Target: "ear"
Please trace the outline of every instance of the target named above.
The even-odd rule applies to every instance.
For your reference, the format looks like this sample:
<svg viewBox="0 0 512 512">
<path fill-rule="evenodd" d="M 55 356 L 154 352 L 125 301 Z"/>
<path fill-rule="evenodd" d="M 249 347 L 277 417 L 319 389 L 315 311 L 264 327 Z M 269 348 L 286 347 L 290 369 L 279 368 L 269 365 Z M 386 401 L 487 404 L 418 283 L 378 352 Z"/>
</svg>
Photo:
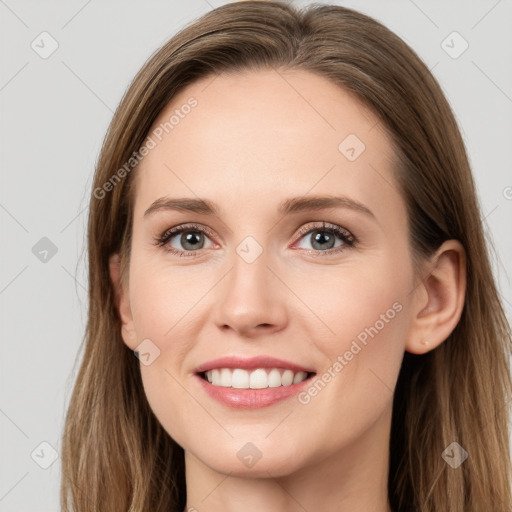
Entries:
<svg viewBox="0 0 512 512">
<path fill-rule="evenodd" d="M 136 336 L 132 314 L 129 301 L 128 286 L 121 278 L 120 265 L 120 258 L 118 253 L 110 255 L 109 262 L 109 269 L 114 291 L 115 303 L 121 323 L 121 332 L 124 342 L 130 349 L 134 350 L 137 344 L 136 341 Z"/>
<path fill-rule="evenodd" d="M 405 347 L 408 352 L 415 354 L 423 354 L 432 350 L 446 340 L 455 328 L 461 316 L 464 304 L 466 288 L 466 255 L 463 246 L 456 240 L 445 241 L 432 257 L 427 266 L 429 272 L 414 292 L 412 322 L 408 334 Z"/>
</svg>

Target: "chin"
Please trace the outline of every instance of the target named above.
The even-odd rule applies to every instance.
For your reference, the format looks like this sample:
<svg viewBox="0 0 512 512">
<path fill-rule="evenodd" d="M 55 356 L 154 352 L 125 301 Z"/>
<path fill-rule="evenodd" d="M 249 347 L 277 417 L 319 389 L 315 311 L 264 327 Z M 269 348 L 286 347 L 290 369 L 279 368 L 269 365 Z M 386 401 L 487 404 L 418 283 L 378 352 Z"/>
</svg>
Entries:
<svg viewBox="0 0 512 512">
<path fill-rule="evenodd" d="M 284 448 L 282 443 L 257 442 L 241 442 L 234 439 L 224 446 L 217 445 L 214 450 L 210 449 L 202 442 L 199 450 L 187 449 L 198 460 L 214 471 L 224 474 L 230 474 L 231 476 L 257 478 L 279 477 L 289 475 L 301 468 L 303 464 L 297 457 L 297 450 L 292 447 L 293 443 L 287 444 Z"/>
</svg>

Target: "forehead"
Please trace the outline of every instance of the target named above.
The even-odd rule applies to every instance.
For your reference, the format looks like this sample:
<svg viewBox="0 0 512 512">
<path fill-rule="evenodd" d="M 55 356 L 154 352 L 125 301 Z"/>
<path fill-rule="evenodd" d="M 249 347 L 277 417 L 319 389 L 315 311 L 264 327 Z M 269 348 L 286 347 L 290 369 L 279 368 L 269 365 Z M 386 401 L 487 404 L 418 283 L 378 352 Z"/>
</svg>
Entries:
<svg viewBox="0 0 512 512">
<path fill-rule="evenodd" d="M 220 204 L 272 206 L 262 200 L 282 191 L 284 197 L 314 193 L 349 193 L 363 201 L 372 201 L 372 196 L 388 196 L 388 201 L 400 201 L 392 174 L 394 154 L 391 142 L 375 115 L 353 95 L 324 77 L 303 70 L 255 70 L 234 74 L 223 74 L 204 78 L 183 89 L 160 113 L 149 133 L 154 145 L 137 168 L 136 216 L 150 202 L 163 195 L 209 198 Z"/>
</svg>

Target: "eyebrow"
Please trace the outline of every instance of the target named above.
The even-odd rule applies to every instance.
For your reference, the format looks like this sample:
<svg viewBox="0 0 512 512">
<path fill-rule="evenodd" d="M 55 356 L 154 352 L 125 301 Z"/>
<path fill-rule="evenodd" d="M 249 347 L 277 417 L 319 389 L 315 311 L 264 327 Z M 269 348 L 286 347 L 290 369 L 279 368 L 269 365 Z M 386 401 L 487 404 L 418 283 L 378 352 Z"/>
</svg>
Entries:
<svg viewBox="0 0 512 512">
<path fill-rule="evenodd" d="M 281 203 L 278 208 L 278 213 L 285 215 L 295 213 L 333 208 L 345 208 L 360 212 L 374 218 L 376 218 L 372 211 L 360 202 L 344 196 L 323 196 L 318 195 L 314 196 L 288 198 Z M 194 198 L 177 198 L 161 197 L 154 201 L 144 213 L 144 218 L 157 211 L 164 210 L 174 210 L 186 212 L 190 212 L 213 216 L 218 214 L 220 210 L 216 204 L 206 199 Z"/>
</svg>

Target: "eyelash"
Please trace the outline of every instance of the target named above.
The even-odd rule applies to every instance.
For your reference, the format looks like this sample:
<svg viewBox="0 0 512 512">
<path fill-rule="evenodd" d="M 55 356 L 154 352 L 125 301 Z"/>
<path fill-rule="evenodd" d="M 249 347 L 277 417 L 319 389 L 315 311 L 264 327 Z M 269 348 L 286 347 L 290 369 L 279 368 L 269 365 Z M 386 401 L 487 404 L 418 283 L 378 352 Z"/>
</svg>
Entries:
<svg viewBox="0 0 512 512">
<path fill-rule="evenodd" d="M 315 256 L 319 254 L 331 255 L 340 253 L 348 248 L 352 248 L 357 244 L 357 240 L 349 231 L 334 224 L 322 222 L 322 226 L 305 226 L 298 230 L 298 241 L 305 235 L 316 231 L 329 233 L 338 236 L 344 243 L 344 245 L 324 251 L 314 250 L 306 250 L 308 254 L 315 253 Z M 183 251 L 172 248 L 166 244 L 177 235 L 186 232 L 200 232 L 212 237 L 213 233 L 207 228 L 198 224 L 190 223 L 189 224 L 177 226 L 164 231 L 161 235 L 156 237 L 154 241 L 155 245 L 162 247 L 166 251 L 179 257 L 197 257 L 200 251 Z"/>
</svg>

